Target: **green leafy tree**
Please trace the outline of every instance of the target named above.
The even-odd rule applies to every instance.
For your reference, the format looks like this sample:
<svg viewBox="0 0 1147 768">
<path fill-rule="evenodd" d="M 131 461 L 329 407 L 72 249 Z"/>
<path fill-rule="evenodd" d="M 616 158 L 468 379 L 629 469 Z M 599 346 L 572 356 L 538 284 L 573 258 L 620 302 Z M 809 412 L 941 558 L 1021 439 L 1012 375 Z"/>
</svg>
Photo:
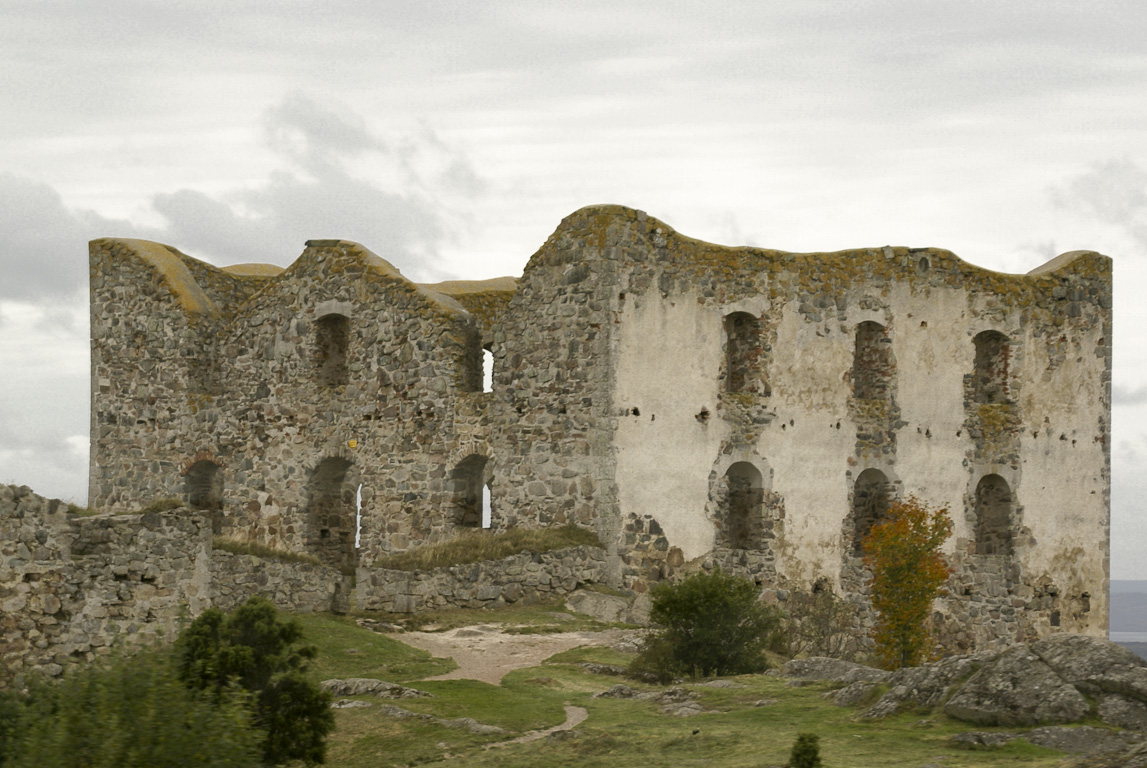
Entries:
<svg viewBox="0 0 1147 768">
<path fill-rule="evenodd" d="M 812 733 L 799 733 L 790 753 L 788 768 L 820 768 L 822 763 L 819 753 L 819 737 Z"/>
<path fill-rule="evenodd" d="M 681 674 L 703 676 L 760 672 L 767 667 L 763 652 L 782 622 L 778 611 L 758 601 L 759 591 L 752 582 L 717 570 L 711 573 L 698 573 L 675 585 L 664 584 L 654 588 L 650 619 L 660 629 L 648 641 L 631 668 L 634 673 L 644 673 L 663 678 Z"/>
<path fill-rule="evenodd" d="M 224 614 L 216 609 L 206 610 L 181 634 L 176 643 L 179 676 L 191 688 L 207 692 L 216 701 L 222 701 L 235 687 L 249 692 L 254 712 L 254 722 L 266 735 L 263 745 L 263 758 L 272 765 L 300 759 L 309 764 L 324 762 L 325 739 L 334 726 L 330 695 L 302 676 L 307 664 L 317 654 L 314 646 L 296 646 L 303 636 L 298 622 L 280 620 L 274 605 L 262 597 L 253 597 L 233 612 Z"/>
<path fill-rule="evenodd" d="M 878 617 L 874 632 L 878 660 L 887 670 L 917 665 L 929 657 L 932 646 L 929 619 L 932 601 L 939 596 L 951 570 L 940 549 L 952 531 L 952 522 L 946 509 L 931 509 L 914 497 L 890 505 L 886 518 L 873 526 L 863 542 L 865 564 L 872 570 L 871 600 Z"/>
<path fill-rule="evenodd" d="M 2 709 L 9 728 L 0 761 L 4 768 L 176 768 L 207 765 L 252 768 L 262 765 L 259 745 L 262 734 L 250 724 L 250 713 L 241 696 L 224 696 L 217 704 L 186 687 L 177 677 L 168 653 L 151 650 L 72 670 L 61 682 L 32 681 L 26 694 L 8 697 Z"/>
</svg>

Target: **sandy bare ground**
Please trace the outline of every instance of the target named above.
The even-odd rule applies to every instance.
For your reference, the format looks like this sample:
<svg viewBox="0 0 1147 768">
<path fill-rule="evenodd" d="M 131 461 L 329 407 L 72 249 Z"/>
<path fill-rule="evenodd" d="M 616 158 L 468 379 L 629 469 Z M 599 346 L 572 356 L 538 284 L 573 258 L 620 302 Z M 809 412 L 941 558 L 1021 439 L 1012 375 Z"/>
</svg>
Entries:
<svg viewBox="0 0 1147 768">
<path fill-rule="evenodd" d="M 480 624 L 438 632 L 406 632 L 389 635 L 395 640 L 428 651 L 438 657 L 452 657 L 459 666 L 450 673 L 425 679 L 432 680 L 472 679 L 498 685 L 508 672 L 541 664 L 544 660 L 560 652 L 581 646 L 614 646 L 635 636 L 633 630 L 612 629 L 598 632 L 572 632 L 531 635 L 505 634 L 503 624 Z"/>
</svg>

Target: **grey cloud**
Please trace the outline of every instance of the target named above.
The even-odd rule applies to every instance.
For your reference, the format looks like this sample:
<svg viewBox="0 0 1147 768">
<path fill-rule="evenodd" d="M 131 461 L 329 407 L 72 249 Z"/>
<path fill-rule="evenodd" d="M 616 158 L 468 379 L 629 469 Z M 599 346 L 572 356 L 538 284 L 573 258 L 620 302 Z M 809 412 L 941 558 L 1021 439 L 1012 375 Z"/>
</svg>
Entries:
<svg viewBox="0 0 1147 768">
<path fill-rule="evenodd" d="M 435 95 L 431 102 L 473 102 L 484 108 L 531 108 L 576 94 L 598 98 L 629 90 L 612 108 L 621 116 L 638 94 L 644 104 L 704 102 L 710 93 L 740 95 L 725 104 L 730 111 L 742 108 L 745 99 L 766 98 L 787 109 L 838 111 L 847 105 L 863 118 L 895 105 L 901 114 L 955 110 L 974 102 L 1024 109 L 1013 100 L 1028 94 L 1064 93 L 1076 87 L 1142 82 L 1147 6 L 1141 3 L 1098 0 L 1090 4 L 1016 2 L 975 4 L 910 0 L 845 3 L 772 2 L 732 4 L 715 13 L 710 5 L 691 2 L 556 4 L 518 1 L 414 3 L 340 2 L 323 4 L 283 0 L 281 13 L 269 14 L 261 4 L 236 1 L 205 12 L 182 4 L 112 0 L 96 5 L 26 4 L 6 15 L 0 38 L 0 62 L 13 76 L 13 113 L 30 116 L 24 129 L 34 135 L 59 118 L 157 114 L 165 100 L 145 97 L 151 87 L 206 78 L 227 93 L 237 71 L 271 71 L 304 88 L 335 82 L 342 93 L 372 89 Z M 657 62 L 650 70 L 621 72 L 605 65 L 630 60 Z M 68 53 L 45 56 L 42 34 L 47 28 Z M 45 91 L 56 96 L 44 105 Z"/>
<path fill-rule="evenodd" d="M 0 232 L 5 233 L 0 248 L 0 299 L 38 300 L 72 294 L 87 283 L 87 240 L 111 234 L 129 235 L 135 230 L 129 223 L 104 218 L 91 212 L 68 209 L 57 192 L 46 184 L 7 174 L 0 174 Z"/>
<path fill-rule="evenodd" d="M 437 273 L 438 248 L 458 236 L 460 216 L 454 213 L 455 202 L 478 196 L 486 186 L 468 159 L 425 126 L 419 132 L 387 143 L 371 134 L 362 119 L 355 114 L 331 110 L 304 96 L 293 95 L 265 112 L 264 123 L 272 147 L 279 151 L 286 164 L 263 183 L 216 198 L 190 189 L 154 196 L 153 206 L 168 222 L 155 236 L 193 255 L 208 254 L 217 262 L 258 261 L 290 263 L 308 239 L 341 238 L 359 241 L 416 279 Z M 350 167 L 365 160 L 386 171 L 386 183 L 352 174 Z"/>
<path fill-rule="evenodd" d="M 324 108 L 305 96 L 293 95 L 267 110 L 264 120 L 269 141 L 280 154 L 284 165 L 260 184 L 216 196 L 188 189 L 153 196 L 151 205 L 166 221 L 165 226 L 145 228 L 65 206 L 59 194 L 46 183 L 0 173 L 0 260 L 0 299 L 49 300 L 73 294 L 87 283 L 87 241 L 100 236 L 144 237 L 173 245 L 188 253 L 221 264 L 254 261 L 288 264 L 300 253 L 307 239 L 342 238 L 360 241 L 416 280 L 440 276 L 438 250 L 458 237 L 465 218 L 456 210 L 483 192 L 486 184 L 467 157 L 426 127 L 388 143 L 371 134 L 361 116 Z M 365 159 L 384 170 L 387 182 L 361 177 L 350 170 Z"/>
<path fill-rule="evenodd" d="M 295 93 L 289 95 L 280 103 L 268 109 L 264 115 L 264 127 L 271 147 L 298 162 L 307 169 L 322 168 L 337 162 L 339 157 L 353 157 L 367 151 L 386 151 L 384 144 L 369 133 L 363 119 L 349 110 L 339 113 L 325 109 L 303 94 Z"/>
<path fill-rule="evenodd" d="M 1122 406 L 1139 405 L 1147 402 L 1147 385 L 1141 385 L 1134 388 L 1117 384 L 1112 386 L 1112 402 L 1113 406 Z"/>
<path fill-rule="evenodd" d="M 1063 185 L 1052 190 L 1053 201 L 1057 206 L 1081 211 L 1103 222 L 1120 227 L 1133 237 L 1137 243 L 1147 247 L 1147 172 L 1129 159 L 1123 158 L 1105 162 L 1071 179 Z"/>
</svg>

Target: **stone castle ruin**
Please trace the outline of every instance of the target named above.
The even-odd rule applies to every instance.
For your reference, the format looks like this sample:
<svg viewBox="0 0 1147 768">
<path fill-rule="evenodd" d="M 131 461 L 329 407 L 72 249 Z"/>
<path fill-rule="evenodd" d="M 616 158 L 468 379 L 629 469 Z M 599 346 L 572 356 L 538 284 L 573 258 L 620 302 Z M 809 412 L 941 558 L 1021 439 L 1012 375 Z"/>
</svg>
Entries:
<svg viewBox="0 0 1147 768">
<path fill-rule="evenodd" d="M 158 498 L 179 497 L 185 510 L 76 519 L 25 489 L 0 488 L 0 655 L 49 668 L 108 644 L 108 636 L 176 623 L 180 613 L 268 592 L 282 607 L 398 610 L 510 602 L 538 592 L 563 593 L 591 580 L 635 593 L 694 568 L 718 566 L 753 579 L 776 596 L 826 587 L 858 605 L 867 604 L 859 541 L 894 499 L 912 495 L 950 510 L 956 530 L 946 549 L 956 569 L 935 616 L 949 650 L 991 647 L 1061 631 L 1103 635 L 1107 630 L 1112 261 L 1094 252 L 1068 252 L 1023 276 L 972 267 L 945 250 L 893 247 L 813 254 L 717 246 L 687 238 L 638 210 L 600 205 L 570 215 L 528 263 L 521 278 L 418 285 L 358 243 L 314 240 L 289 268 L 247 265 L 218 269 L 162 244 L 105 238 L 91 242 L 92 397 L 90 505 L 109 512 L 135 511 Z M 592 528 L 604 546 L 427 574 L 387 571 L 383 558 L 475 530 L 564 525 Z M 315 556 L 322 564 L 293 567 L 213 548 L 218 536 Z"/>
<path fill-rule="evenodd" d="M 356 242 L 313 240 L 290 268 L 246 265 L 217 269 L 160 243 L 106 238 L 91 242 L 92 399 L 90 501 L 95 508 L 135 509 L 157 497 L 179 496 L 207 517 L 215 534 L 314 555 L 333 569 L 356 574 L 351 588 L 358 607 L 394 607 L 379 559 L 473 529 L 573 524 L 594 530 L 606 547 L 603 580 L 638 593 L 696 562 L 719 565 L 779 591 L 828 584 L 840 595 L 864 597 L 859 541 L 893 499 L 910 495 L 950 509 L 956 529 L 947 549 L 957 569 L 939 614 L 956 646 L 965 648 L 1064 631 L 1104 634 L 1107 620 L 1111 339 L 1111 260 L 1094 252 L 1069 252 L 1022 276 L 973 267 L 946 250 L 892 247 L 814 254 L 716 246 L 685 237 L 643 212 L 598 205 L 568 216 L 516 279 L 418 285 Z M 483 385 L 483 358 L 492 359 L 492 382 Z"/>
</svg>

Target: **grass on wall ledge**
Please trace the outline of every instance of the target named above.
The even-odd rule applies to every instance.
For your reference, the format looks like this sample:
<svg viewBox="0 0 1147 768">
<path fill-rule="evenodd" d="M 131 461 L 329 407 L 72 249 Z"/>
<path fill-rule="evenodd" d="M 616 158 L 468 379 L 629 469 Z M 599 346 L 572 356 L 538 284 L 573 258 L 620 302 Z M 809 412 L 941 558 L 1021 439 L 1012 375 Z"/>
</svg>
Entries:
<svg viewBox="0 0 1147 768">
<path fill-rule="evenodd" d="M 425 570 L 506 558 L 523 552 L 540 553 L 580 546 L 603 547 L 594 532 L 571 525 L 559 527 L 542 529 L 512 529 L 497 533 L 484 530 L 467 530 L 451 541 L 425 546 L 380 560 L 374 566 L 384 569 L 407 571 Z"/>
<path fill-rule="evenodd" d="M 216 536 L 213 540 L 213 548 L 239 555 L 248 555 L 266 559 L 277 560 L 287 562 L 308 564 L 322 566 L 321 560 L 311 555 L 278 549 L 261 544 Z"/>
</svg>

